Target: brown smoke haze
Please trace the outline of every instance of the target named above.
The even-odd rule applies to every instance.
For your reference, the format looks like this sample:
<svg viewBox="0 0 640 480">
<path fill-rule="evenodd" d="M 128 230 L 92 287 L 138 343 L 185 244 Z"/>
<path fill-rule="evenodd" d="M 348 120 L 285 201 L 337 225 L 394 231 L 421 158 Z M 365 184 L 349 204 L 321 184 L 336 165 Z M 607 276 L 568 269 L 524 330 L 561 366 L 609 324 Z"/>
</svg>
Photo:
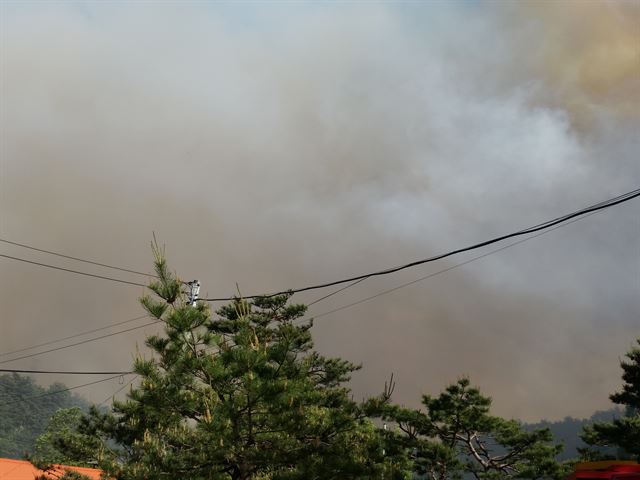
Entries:
<svg viewBox="0 0 640 480">
<path fill-rule="evenodd" d="M 299 287 L 390 267 L 526 227 L 638 187 L 640 176 L 640 16 L 637 2 L 441 3 L 168 3 L 1 3 L 0 36 L 0 237 L 133 269 L 150 270 L 152 231 L 166 244 L 169 262 L 183 279 L 201 279 L 204 295 L 234 295 L 236 281 L 245 294 Z M 396 401 L 416 405 L 422 393 L 435 392 L 465 374 L 493 398 L 497 413 L 527 420 L 582 416 L 610 406 L 607 396 L 620 386 L 619 358 L 640 333 L 640 219 L 636 200 L 387 295 L 317 319 L 314 330 L 318 350 L 364 364 L 351 383 L 356 397 L 378 393 L 392 371 L 397 376 Z M 0 259 L 0 353 L 142 315 L 137 299 L 143 289 Z M 3 365 L 10 368 L 129 369 L 135 350 L 155 328 L 150 328 Z M 485 250 L 387 277 L 371 279 L 311 307 L 309 315 L 318 315 L 471 258 Z M 134 281 L 145 278 L 92 267 L 2 244 L 0 253 Z M 116 380 L 78 391 L 94 401 L 103 401 L 120 386 Z M 328 291 L 293 297 L 309 303 Z M 70 386 L 94 380 L 59 377 Z"/>
<path fill-rule="evenodd" d="M 523 2 L 503 11 L 505 26 L 528 24 L 518 41 L 536 47 L 528 52 L 528 62 L 533 69 L 526 73 L 537 75 L 554 88 L 545 90 L 542 100 L 567 110 L 575 125 L 584 128 L 594 127 L 593 122 L 608 120 L 612 116 L 622 119 L 637 120 L 640 114 L 640 3 L 636 1 L 592 1 L 582 2 L 572 0 L 560 2 Z"/>
</svg>

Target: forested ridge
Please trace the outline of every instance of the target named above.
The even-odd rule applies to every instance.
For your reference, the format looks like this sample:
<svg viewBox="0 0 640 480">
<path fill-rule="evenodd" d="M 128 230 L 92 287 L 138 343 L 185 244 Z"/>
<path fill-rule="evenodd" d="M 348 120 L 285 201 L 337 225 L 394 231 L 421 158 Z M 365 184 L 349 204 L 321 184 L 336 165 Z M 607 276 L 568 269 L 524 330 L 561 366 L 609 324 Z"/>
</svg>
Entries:
<svg viewBox="0 0 640 480">
<path fill-rule="evenodd" d="M 78 395 L 73 395 L 70 391 L 58 394 L 50 395 L 39 399 L 0 406 L 0 457 L 15 458 L 23 458 L 26 453 L 33 453 L 36 440 L 44 431 L 53 414 L 58 410 L 78 407 L 87 412 L 90 403 Z M 555 440 L 563 446 L 563 450 L 557 455 L 558 460 L 566 460 L 577 457 L 578 449 L 586 446 L 579 436 L 584 427 L 595 422 L 609 421 L 623 413 L 620 409 L 614 408 L 607 410 L 595 412 L 591 417 L 582 419 L 570 417 L 554 421 L 543 420 L 539 422 L 523 424 L 526 430 L 549 428 Z M 31 397 L 66 389 L 65 384 L 55 383 L 45 388 L 36 384 L 30 377 L 15 374 L 0 375 L 0 397 L 7 400 Z"/>
<path fill-rule="evenodd" d="M 618 408 L 612 408 L 596 412 L 588 418 L 576 418 L 568 416 L 560 420 L 553 421 L 545 420 L 538 422 L 525 424 L 527 429 L 549 428 L 553 435 L 554 439 L 562 445 L 563 449 L 556 458 L 562 461 L 577 458 L 579 454 L 579 449 L 587 447 L 586 443 L 579 437 L 585 427 L 596 422 L 608 422 L 623 415 L 623 411 Z"/>
</svg>

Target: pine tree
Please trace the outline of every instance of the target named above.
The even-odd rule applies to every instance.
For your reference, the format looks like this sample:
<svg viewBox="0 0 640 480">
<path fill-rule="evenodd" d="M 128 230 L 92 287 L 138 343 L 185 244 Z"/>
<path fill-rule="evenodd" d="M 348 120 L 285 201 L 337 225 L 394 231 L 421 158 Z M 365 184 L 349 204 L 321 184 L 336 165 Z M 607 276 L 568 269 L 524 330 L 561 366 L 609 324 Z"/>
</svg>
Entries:
<svg viewBox="0 0 640 480">
<path fill-rule="evenodd" d="M 189 303 L 182 292 L 183 283 L 168 271 L 163 252 L 156 245 L 154 249 L 157 280 L 149 285 L 156 297 L 145 296 L 140 300 L 150 315 L 164 322 L 165 334 L 149 337 L 146 343 L 154 354 L 146 359 L 141 355 L 135 360 L 135 371 L 140 376 L 139 386 L 131 389 L 126 401 L 115 401 L 112 412 L 102 413 L 95 408 L 82 422 L 79 432 L 100 441 L 100 453 L 95 459 L 104 471 L 120 480 L 183 479 L 347 479 L 370 478 L 380 472 L 381 446 L 376 430 L 343 385 L 358 367 L 344 360 L 324 357 L 313 350 L 310 322 L 299 323 L 306 307 L 288 303 L 289 295 L 257 298 L 249 302 L 240 298 L 221 308 L 214 317 L 205 302 Z M 60 443 L 66 455 L 86 457 L 86 453 L 72 442 Z"/>
<path fill-rule="evenodd" d="M 611 395 L 610 399 L 617 404 L 626 408 L 625 415 L 610 422 L 599 422 L 585 428 L 582 437 L 585 442 L 593 447 L 601 446 L 618 447 L 618 456 L 623 458 L 634 457 L 640 460 L 640 348 L 634 346 L 626 355 L 628 361 L 621 361 L 623 385 L 622 390 Z M 597 453 L 591 448 L 581 449 L 583 457 L 589 459 L 598 457 Z M 640 346 L 640 338 L 636 341 Z"/>
<path fill-rule="evenodd" d="M 406 408 L 390 404 L 383 397 L 381 402 L 371 401 L 367 405 L 370 412 L 395 425 L 387 434 L 391 444 L 401 445 L 412 464 L 415 472 L 431 480 L 441 480 L 473 475 L 476 479 L 551 478 L 561 478 L 565 472 L 555 459 L 561 447 L 551 444 L 552 437 L 548 429 L 525 431 L 519 422 L 489 415 L 491 399 L 482 395 L 478 389 L 471 387 L 468 379 L 464 378 L 449 386 L 437 397 L 425 395 L 422 402 L 425 407 L 425 411 Z"/>
<path fill-rule="evenodd" d="M 62 452 L 59 447 L 62 444 L 73 444 L 76 452 L 82 450 L 86 452 L 82 457 L 89 457 L 95 452 L 99 452 L 101 444 L 91 436 L 79 434 L 77 431 L 84 414 L 81 408 L 76 407 L 65 409 L 60 409 L 51 416 L 44 432 L 36 440 L 33 451 L 29 456 L 31 461 L 41 469 L 45 470 L 47 465 L 58 464 L 89 467 L 96 466 L 78 459 L 69 457 Z"/>
</svg>

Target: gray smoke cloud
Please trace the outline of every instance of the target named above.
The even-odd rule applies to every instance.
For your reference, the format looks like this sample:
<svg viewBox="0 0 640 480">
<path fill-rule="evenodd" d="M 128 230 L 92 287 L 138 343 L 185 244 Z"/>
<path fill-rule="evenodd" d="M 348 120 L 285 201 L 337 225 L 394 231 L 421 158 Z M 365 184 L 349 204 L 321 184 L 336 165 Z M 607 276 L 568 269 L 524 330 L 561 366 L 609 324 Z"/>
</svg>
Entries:
<svg viewBox="0 0 640 480">
<path fill-rule="evenodd" d="M 564 4 L 563 8 L 539 3 L 322 4 L 120 3 L 4 3 L 1 10 L 0 55 L 0 236 L 86 258 L 143 270 L 150 267 L 149 241 L 154 230 L 167 248 L 170 263 L 183 279 L 199 278 L 208 295 L 234 295 L 236 281 L 245 294 L 302 286 L 389 267 L 526 227 L 637 187 L 639 177 L 639 62 L 638 7 L 634 3 Z M 364 364 L 351 383 L 357 397 L 377 393 L 393 371 L 397 378 L 396 401 L 416 406 L 422 393 L 434 393 L 463 374 L 493 397 L 497 413 L 527 420 L 587 415 L 609 405 L 607 396 L 620 385 L 618 359 L 638 334 L 640 273 L 638 205 L 629 203 L 398 291 L 318 319 L 313 329 L 319 351 Z M 141 315 L 137 299 L 142 289 L 2 260 L 0 353 Z M 127 368 L 153 327 L 14 363 L 16 368 Z M 386 277 L 371 279 L 312 307 L 309 315 L 317 315 L 471 258 L 482 251 Z M 3 245 L 2 253 L 68 266 L 72 263 Z M 115 380 L 80 391 L 99 402 L 120 386 Z M 75 264 L 78 269 L 139 281 L 137 277 Z M 327 292 L 296 296 L 307 303 Z M 59 377 L 70 385 L 90 381 Z"/>
</svg>

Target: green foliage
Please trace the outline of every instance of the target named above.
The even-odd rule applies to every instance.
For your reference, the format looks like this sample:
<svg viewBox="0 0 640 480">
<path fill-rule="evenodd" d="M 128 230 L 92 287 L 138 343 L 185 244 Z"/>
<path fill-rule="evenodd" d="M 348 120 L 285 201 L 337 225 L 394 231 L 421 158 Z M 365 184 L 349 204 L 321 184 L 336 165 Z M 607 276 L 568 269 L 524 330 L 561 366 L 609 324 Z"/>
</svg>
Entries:
<svg viewBox="0 0 640 480">
<path fill-rule="evenodd" d="M 256 299 L 250 302 L 239 298 L 220 309 L 214 318 L 204 302 L 191 306 L 185 300 L 181 282 L 168 271 L 162 251 L 155 245 L 157 280 L 150 287 L 158 298 L 144 297 L 142 303 L 149 313 L 165 322 L 164 335 L 148 337 L 147 343 L 154 355 L 148 358 L 137 357 L 134 368 L 140 377 L 140 385 L 132 389 L 126 401 L 114 402 L 113 411 L 106 414 L 94 409 L 80 423 L 78 432 L 93 438 L 93 458 L 104 471 L 121 480 L 168 478 L 193 479 L 369 479 L 383 471 L 381 438 L 343 384 L 358 367 L 344 360 L 324 357 L 313 350 L 309 323 L 295 324 L 305 312 L 305 306 L 288 304 L 288 295 Z M 59 443 L 68 457 L 87 460 L 85 445 L 63 437 Z"/>
<path fill-rule="evenodd" d="M 90 457 L 95 453 L 99 451 L 101 444 L 91 436 L 82 434 L 77 432 L 84 414 L 80 408 L 75 407 L 68 409 L 60 409 L 52 416 L 44 432 L 37 438 L 31 459 L 33 463 L 44 470 L 43 466 L 53 464 L 61 464 L 75 466 L 95 467 L 95 464 L 88 464 L 80 459 Z M 61 451 L 60 445 L 71 445 L 74 451 L 78 452 L 85 451 L 84 455 L 73 458 Z"/>
<path fill-rule="evenodd" d="M 554 459 L 561 447 L 551 444 L 552 437 L 548 429 L 527 431 L 516 421 L 503 419 L 489 414 L 491 400 L 481 394 L 479 390 L 470 386 L 469 380 L 465 378 L 449 386 L 437 397 L 425 395 L 422 403 L 426 407 L 425 411 L 409 409 L 385 402 L 369 401 L 368 408 L 371 413 L 395 424 L 395 428 L 387 434 L 393 438 L 393 442 L 403 446 L 417 473 L 434 480 L 449 478 L 460 478 L 471 473 L 476 479 L 543 478 L 560 478 L 566 472 Z"/>
<path fill-rule="evenodd" d="M 67 389 L 63 384 L 55 383 L 46 388 L 36 385 L 30 377 L 15 374 L 0 376 L 0 457 L 21 458 L 33 451 L 36 439 L 45 429 L 50 417 L 60 408 L 79 407 L 88 410 L 88 403 L 67 391 L 56 394 L 43 396 L 39 398 L 31 398 Z"/>
<path fill-rule="evenodd" d="M 581 438 L 591 446 L 602 446 L 617 447 L 616 457 L 625 458 L 631 457 L 640 459 L 640 348 L 634 346 L 626 355 L 628 361 L 621 361 L 623 385 L 622 390 L 611 395 L 610 399 L 617 404 L 626 407 L 626 415 L 609 422 L 599 422 L 585 428 Z M 592 447 L 580 450 L 585 459 L 593 459 L 599 457 Z M 636 341 L 640 346 L 640 338 Z"/>
</svg>

